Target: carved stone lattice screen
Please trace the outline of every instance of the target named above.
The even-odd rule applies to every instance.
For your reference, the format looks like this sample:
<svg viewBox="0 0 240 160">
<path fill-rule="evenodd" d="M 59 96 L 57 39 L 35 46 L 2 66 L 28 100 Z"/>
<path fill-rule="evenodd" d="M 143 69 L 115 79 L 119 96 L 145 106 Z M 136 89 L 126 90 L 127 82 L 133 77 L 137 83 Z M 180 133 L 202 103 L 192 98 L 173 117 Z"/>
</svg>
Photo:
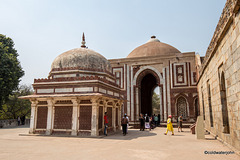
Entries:
<svg viewBox="0 0 240 160">
<path fill-rule="evenodd" d="M 112 107 L 107 107 L 107 111 L 108 121 L 108 126 L 111 127 L 112 127 Z"/>
<path fill-rule="evenodd" d="M 36 128 L 39 129 L 46 129 L 47 123 L 47 116 L 48 110 L 47 106 L 42 106 L 44 107 L 38 107 L 37 112 L 37 121 Z"/>
<path fill-rule="evenodd" d="M 80 110 L 79 121 L 79 130 L 91 130 L 91 126 L 92 112 L 92 106 L 80 106 Z"/>
<path fill-rule="evenodd" d="M 103 122 L 103 107 L 101 106 L 99 106 L 99 111 L 98 124 L 98 129 L 101 129 L 103 125 L 102 126 Z"/>
<path fill-rule="evenodd" d="M 187 104 L 185 98 L 181 97 L 179 99 L 178 97 L 177 104 L 178 116 L 182 115 L 184 120 L 185 119 L 187 118 Z"/>
<path fill-rule="evenodd" d="M 69 106 L 59 106 L 55 107 L 54 126 L 54 129 L 72 129 L 72 115 L 73 107 Z"/>
</svg>

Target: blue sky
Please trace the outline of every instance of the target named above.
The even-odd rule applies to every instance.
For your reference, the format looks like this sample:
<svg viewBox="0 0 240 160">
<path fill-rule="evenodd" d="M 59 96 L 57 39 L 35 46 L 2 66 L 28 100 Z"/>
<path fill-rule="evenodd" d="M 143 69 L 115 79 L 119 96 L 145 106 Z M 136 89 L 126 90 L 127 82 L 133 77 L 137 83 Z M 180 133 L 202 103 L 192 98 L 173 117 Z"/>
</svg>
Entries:
<svg viewBox="0 0 240 160">
<path fill-rule="evenodd" d="M 171 45 L 183 52 L 189 52 L 194 51 L 204 56 L 213 34 L 219 19 L 226 0 L 150 0 L 83 0 L 50 0 L 0 0 L 0 33 L 12 38 L 15 43 L 15 47 L 18 51 L 19 55 L 19 59 L 26 75 L 22 78 L 21 84 L 26 84 L 28 85 L 33 83 L 34 78 L 47 78 L 53 60 L 60 54 L 68 50 L 75 48 L 80 47 L 82 32 L 85 32 L 87 46 L 103 55 L 108 59 L 124 58 L 135 48 L 145 43 L 154 34 L 160 41 Z"/>
</svg>

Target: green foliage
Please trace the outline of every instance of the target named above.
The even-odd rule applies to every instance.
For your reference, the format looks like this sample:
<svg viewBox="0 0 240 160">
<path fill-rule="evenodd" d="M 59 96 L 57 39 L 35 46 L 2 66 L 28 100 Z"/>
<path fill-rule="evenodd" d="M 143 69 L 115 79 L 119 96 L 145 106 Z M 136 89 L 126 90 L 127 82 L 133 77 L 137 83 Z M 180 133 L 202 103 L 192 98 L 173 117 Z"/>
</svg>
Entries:
<svg viewBox="0 0 240 160">
<path fill-rule="evenodd" d="M 2 110 L 0 110 L 0 119 L 16 119 L 19 115 L 20 117 L 24 116 L 29 117 L 30 115 L 31 108 L 31 104 L 29 100 L 21 99 L 19 99 L 20 96 L 24 96 L 29 95 L 33 93 L 31 86 L 21 85 L 17 90 L 13 92 L 13 94 L 9 96 L 9 100 L 3 105 Z"/>
<path fill-rule="evenodd" d="M 153 91 L 152 102 L 153 114 L 159 114 L 160 112 L 160 99 L 159 95 L 154 92 Z"/>
<path fill-rule="evenodd" d="M 20 79 L 24 74 L 24 72 L 21 67 L 20 63 L 17 58 L 18 56 L 17 52 L 14 48 L 14 43 L 11 38 L 7 37 L 4 35 L 0 34 L 0 109 L 1 109 L 3 104 L 8 100 L 9 96 L 10 95 L 11 95 L 14 90 L 16 90 L 20 81 Z"/>
</svg>

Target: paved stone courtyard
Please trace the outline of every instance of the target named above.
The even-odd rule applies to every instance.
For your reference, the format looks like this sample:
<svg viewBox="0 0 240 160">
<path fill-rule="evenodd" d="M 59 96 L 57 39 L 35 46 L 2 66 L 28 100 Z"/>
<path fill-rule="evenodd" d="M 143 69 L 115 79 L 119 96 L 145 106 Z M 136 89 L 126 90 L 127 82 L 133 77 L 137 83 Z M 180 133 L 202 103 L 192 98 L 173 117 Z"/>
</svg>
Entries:
<svg viewBox="0 0 240 160">
<path fill-rule="evenodd" d="M 206 140 L 198 140 L 190 133 L 189 129 L 184 129 L 184 132 L 176 132 L 177 130 L 175 127 L 175 136 L 167 135 L 168 136 L 163 135 L 165 128 L 157 128 L 151 131 L 141 131 L 133 129 L 129 130 L 129 134 L 127 136 L 123 136 L 120 132 L 106 137 L 94 138 L 71 137 L 37 136 L 26 136 L 28 132 L 29 128 L 25 127 L 20 127 L 16 128 L 8 128 L 0 129 L 0 160 L 10 160 L 14 159 L 21 160 L 35 159 L 34 160 L 42 159 L 40 160 L 86 160 L 121 160 L 125 159 L 136 160 L 144 160 L 148 159 L 155 160 L 175 159 L 180 160 L 206 160 L 227 160 L 225 159 L 234 160 L 239 160 L 240 157 L 236 154 L 224 155 L 210 155 L 204 154 L 204 151 L 232 151 L 228 147 L 208 135 Z"/>
</svg>

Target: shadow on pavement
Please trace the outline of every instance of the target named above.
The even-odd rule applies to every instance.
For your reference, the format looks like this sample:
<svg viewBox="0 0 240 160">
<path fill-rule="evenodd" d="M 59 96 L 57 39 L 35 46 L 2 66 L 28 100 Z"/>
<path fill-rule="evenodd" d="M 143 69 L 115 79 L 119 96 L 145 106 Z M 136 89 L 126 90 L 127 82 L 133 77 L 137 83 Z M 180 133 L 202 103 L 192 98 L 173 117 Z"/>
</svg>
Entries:
<svg viewBox="0 0 240 160">
<path fill-rule="evenodd" d="M 52 138 L 58 137 L 67 138 L 65 137 L 74 138 L 93 138 L 100 139 L 105 138 L 103 139 L 108 139 L 115 140 L 113 139 L 120 140 L 130 140 L 135 139 L 141 137 L 156 136 L 157 134 L 150 131 L 142 131 L 129 129 L 128 132 L 129 133 L 125 136 L 123 136 L 122 131 L 118 131 L 113 133 L 109 133 L 108 136 L 103 135 L 97 136 L 80 136 L 76 136 L 56 134 L 49 135 L 41 134 L 19 134 L 19 136 L 33 136 L 50 137 L 54 137 Z"/>
<path fill-rule="evenodd" d="M 148 131 L 142 131 L 130 129 L 129 128 L 128 133 L 126 136 L 123 136 L 122 131 L 119 131 L 113 134 L 107 135 L 109 136 L 104 136 L 104 139 L 108 139 L 115 140 L 113 139 L 120 140 L 130 140 L 142 137 L 156 136 L 157 134 L 147 130 Z"/>
</svg>

